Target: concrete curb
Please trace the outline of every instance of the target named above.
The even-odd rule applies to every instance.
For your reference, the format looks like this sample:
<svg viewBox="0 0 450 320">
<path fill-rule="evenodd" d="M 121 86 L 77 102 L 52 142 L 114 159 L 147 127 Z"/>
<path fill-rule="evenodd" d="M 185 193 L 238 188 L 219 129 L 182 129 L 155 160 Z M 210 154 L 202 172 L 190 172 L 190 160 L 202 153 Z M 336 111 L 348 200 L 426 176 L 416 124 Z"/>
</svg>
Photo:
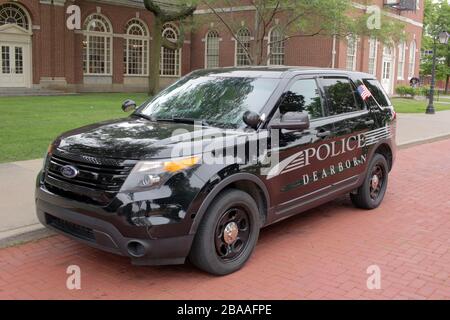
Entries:
<svg viewBox="0 0 450 320">
<path fill-rule="evenodd" d="M 57 234 L 51 230 L 46 228 L 40 224 L 33 224 L 35 225 L 28 226 L 6 231 L 0 233 L 0 248 L 3 248 L 16 245 L 38 240 L 44 238 Z"/>
<path fill-rule="evenodd" d="M 0 248 L 3 248 L 37 240 L 55 235 L 56 233 L 46 228 L 40 224 L 34 224 L 32 225 L 23 227 L 11 230 L 0 232 Z M 414 140 L 405 142 L 400 145 L 398 145 L 398 149 L 405 149 L 419 145 L 424 144 L 431 143 L 442 140 L 449 139 L 450 137 L 450 132 L 449 134 L 445 134 L 431 137 L 423 139 Z"/>
<path fill-rule="evenodd" d="M 428 143 L 431 143 L 443 140 L 448 139 L 450 138 L 450 133 L 445 133 L 447 134 L 438 135 L 431 137 L 430 137 L 423 139 L 412 140 L 404 142 L 400 145 L 398 145 L 398 149 L 406 149 L 415 146 Z"/>
</svg>

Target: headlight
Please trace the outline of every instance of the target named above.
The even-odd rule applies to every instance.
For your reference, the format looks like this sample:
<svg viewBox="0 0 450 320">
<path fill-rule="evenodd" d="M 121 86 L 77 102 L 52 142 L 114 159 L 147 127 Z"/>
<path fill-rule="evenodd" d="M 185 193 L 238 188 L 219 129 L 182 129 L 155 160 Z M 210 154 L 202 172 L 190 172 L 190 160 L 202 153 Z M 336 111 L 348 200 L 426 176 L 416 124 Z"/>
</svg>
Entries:
<svg viewBox="0 0 450 320">
<path fill-rule="evenodd" d="M 200 156 L 192 156 L 190 157 L 180 158 L 157 161 L 141 161 L 136 164 L 122 187 L 122 190 L 131 191 L 136 191 L 143 190 L 160 185 L 167 181 L 174 174 L 180 171 L 192 168 L 200 162 Z"/>
<path fill-rule="evenodd" d="M 43 170 L 47 169 L 46 168 L 47 161 L 52 154 L 55 148 L 55 146 L 53 142 L 51 143 L 50 143 L 47 149 L 47 150 L 44 155 L 43 160 Z"/>
</svg>

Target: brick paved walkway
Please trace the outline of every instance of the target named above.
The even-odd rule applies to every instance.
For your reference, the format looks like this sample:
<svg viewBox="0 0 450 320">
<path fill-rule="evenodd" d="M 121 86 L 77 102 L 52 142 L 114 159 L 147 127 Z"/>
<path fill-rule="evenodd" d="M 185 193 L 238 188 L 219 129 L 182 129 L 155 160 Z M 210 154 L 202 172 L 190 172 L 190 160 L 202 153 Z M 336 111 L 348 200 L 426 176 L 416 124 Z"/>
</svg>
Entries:
<svg viewBox="0 0 450 320">
<path fill-rule="evenodd" d="M 341 298 L 364 299 L 424 299 L 429 298 L 450 299 L 450 139 L 400 151 L 384 203 L 379 209 L 370 212 L 354 209 L 346 197 L 263 230 L 255 253 L 243 270 L 229 276 L 220 278 L 207 275 L 190 266 L 150 267 L 135 267 L 130 265 L 127 258 L 119 257 L 92 249 L 61 236 L 56 236 L 32 243 L 0 250 L 0 298 L 65 298 L 88 298 L 109 299 L 120 298 L 169 299 L 173 298 L 188 299 L 206 298 L 221 299 L 260 299 L 271 298 L 278 299 Z M 66 267 L 74 264 L 82 267 L 81 290 L 70 291 L 66 289 Z M 367 268 L 375 264 L 381 268 L 381 290 L 368 290 L 366 286 Z"/>
</svg>

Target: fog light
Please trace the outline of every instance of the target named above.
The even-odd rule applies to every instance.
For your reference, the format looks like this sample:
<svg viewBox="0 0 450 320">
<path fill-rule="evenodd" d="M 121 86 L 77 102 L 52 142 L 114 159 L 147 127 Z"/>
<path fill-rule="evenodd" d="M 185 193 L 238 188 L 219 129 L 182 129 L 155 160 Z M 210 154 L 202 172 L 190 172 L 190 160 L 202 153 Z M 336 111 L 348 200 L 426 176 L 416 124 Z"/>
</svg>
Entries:
<svg viewBox="0 0 450 320">
<path fill-rule="evenodd" d="M 145 246 L 141 243 L 137 241 L 130 241 L 127 246 L 128 252 L 131 256 L 136 257 L 141 257 L 145 255 Z"/>
</svg>

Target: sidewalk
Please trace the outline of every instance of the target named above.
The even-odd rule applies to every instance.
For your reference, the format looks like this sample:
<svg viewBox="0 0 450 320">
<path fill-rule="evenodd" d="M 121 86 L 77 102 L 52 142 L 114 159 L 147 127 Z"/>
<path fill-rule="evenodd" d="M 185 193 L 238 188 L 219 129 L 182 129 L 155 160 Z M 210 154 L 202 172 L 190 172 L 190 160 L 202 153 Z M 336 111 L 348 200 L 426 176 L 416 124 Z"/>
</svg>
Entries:
<svg viewBox="0 0 450 320">
<path fill-rule="evenodd" d="M 3 239 L 12 237 L 17 235 L 34 231 L 42 228 L 38 221 L 34 211 L 34 188 L 36 176 L 42 165 L 42 159 L 32 160 L 0 164 L 0 244 Z"/>
<path fill-rule="evenodd" d="M 35 213 L 34 200 L 34 190 L 35 178 L 42 165 L 42 159 L 32 160 L 0 164 L 0 217 L 0 247 L 6 243 L 5 238 L 9 240 L 13 237 L 19 236 L 25 233 L 42 230 L 43 227 L 38 223 Z M 435 140 L 447 136 L 450 138 L 450 111 L 443 111 L 434 115 L 416 114 L 398 114 L 397 142 L 399 146 L 404 147 L 422 143 L 422 142 Z"/>
<path fill-rule="evenodd" d="M 435 114 L 436 115 L 416 114 L 398 114 L 397 142 L 399 146 L 405 147 L 425 141 L 448 136 L 450 139 L 450 111 L 442 111 Z"/>
</svg>

